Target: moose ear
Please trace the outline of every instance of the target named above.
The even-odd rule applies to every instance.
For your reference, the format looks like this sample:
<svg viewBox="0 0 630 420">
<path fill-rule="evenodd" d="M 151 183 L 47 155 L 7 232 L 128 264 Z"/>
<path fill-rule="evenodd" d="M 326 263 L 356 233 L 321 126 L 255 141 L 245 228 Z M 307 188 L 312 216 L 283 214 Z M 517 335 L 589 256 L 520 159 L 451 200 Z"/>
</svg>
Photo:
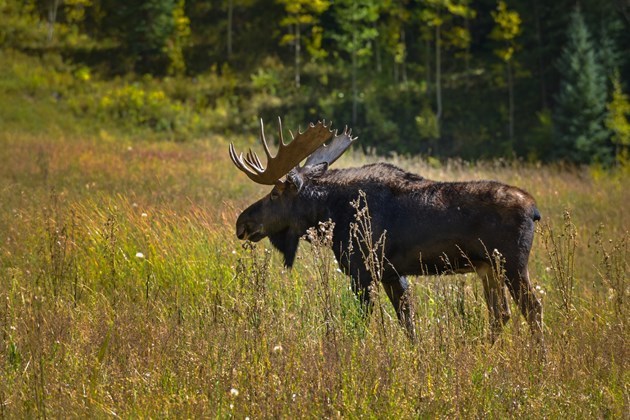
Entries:
<svg viewBox="0 0 630 420">
<path fill-rule="evenodd" d="M 302 174 L 297 170 L 294 167 L 287 175 L 287 181 L 291 183 L 295 186 L 298 191 L 301 190 L 302 187 L 304 183 L 304 179 Z"/>
<path fill-rule="evenodd" d="M 322 176 L 326 171 L 328 167 L 328 162 L 323 162 L 310 166 L 306 166 L 296 169 L 291 170 L 287 176 L 287 180 L 292 183 L 296 186 L 298 191 L 301 189 L 305 181 L 309 179 L 315 179 Z"/>
<path fill-rule="evenodd" d="M 325 173 L 329 166 L 328 162 L 323 162 L 310 166 L 305 166 L 302 171 L 303 176 L 307 177 L 312 179 L 321 177 Z"/>
</svg>

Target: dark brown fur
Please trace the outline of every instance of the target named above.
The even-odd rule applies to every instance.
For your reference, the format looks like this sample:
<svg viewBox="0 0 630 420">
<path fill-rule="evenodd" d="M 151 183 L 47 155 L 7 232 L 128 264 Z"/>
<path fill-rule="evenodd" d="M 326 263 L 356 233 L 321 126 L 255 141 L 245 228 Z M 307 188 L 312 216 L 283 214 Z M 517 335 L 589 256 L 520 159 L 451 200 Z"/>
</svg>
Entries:
<svg viewBox="0 0 630 420">
<path fill-rule="evenodd" d="M 534 222 L 540 218 L 534 199 L 523 190 L 493 181 L 451 182 L 435 182 L 388 164 L 379 163 L 351 169 L 330 170 L 323 164 L 291 171 L 284 182 L 278 183 L 271 193 L 245 210 L 236 222 L 238 238 L 256 241 L 268 236 L 274 246 L 282 252 L 288 267 L 293 263 L 299 240 L 309 228 L 329 219 L 335 223 L 333 234 L 333 250 L 343 271 L 351 276 L 353 287 L 364 304 L 370 305 L 367 289 L 372 280 L 358 252 L 348 253 L 349 248 L 356 250 L 362 245 L 352 238 L 350 226 L 355 220 L 356 210 L 349 204 L 364 191 L 371 217 L 372 237 L 375 242 L 383 233 L 386 237 L 384 251 L 386 265 L 382 278 L 383 285 L 401 320 L 413 337 L 412 313 L 408 304 L 406 275 L 419 275 L 475 271 L 482 279 L 492 325 L 492 338 L 496 337 L 509 317 L 509 306 L 506 299 L 505 286 L 516 301 L 538 339 L 542 340 L 542 307 L 534 295 L 528 276 L 527 265 L 534 234 Z M 493 254 L 504 260 L 501 276 L 498 272 Z"/>
</svg>

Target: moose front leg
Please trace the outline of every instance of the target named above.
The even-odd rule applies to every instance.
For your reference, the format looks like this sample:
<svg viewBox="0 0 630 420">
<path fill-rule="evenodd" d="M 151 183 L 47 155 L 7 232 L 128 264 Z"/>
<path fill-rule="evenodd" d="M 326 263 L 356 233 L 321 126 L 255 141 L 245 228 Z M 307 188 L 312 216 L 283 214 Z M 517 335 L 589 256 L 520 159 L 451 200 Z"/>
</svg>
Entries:
<svg viewBox="0 0 630 420">
<path fill-rule="evenodd" d="M 405 276 L 400 276 L 395 275 L 389 279 L 383 281 L 383 286 L 390 300 L 396 311 L 397 316 L 402 326 L 405 327 L 407 334 L 412 341 L 416 342 L 416 336 L 412 305 L 410 301 L 410 295 L 409 284 Z"/>
<path fill-rule="evenodd" d="M 352 290 L 359 301 L 362 313 L 365 319 L 371 312 L 373 304 L 371 300 L 368 286 L 361 283 L 360 276 L 356 275 L 351 276 L 351 286 Z"/>
</svg>

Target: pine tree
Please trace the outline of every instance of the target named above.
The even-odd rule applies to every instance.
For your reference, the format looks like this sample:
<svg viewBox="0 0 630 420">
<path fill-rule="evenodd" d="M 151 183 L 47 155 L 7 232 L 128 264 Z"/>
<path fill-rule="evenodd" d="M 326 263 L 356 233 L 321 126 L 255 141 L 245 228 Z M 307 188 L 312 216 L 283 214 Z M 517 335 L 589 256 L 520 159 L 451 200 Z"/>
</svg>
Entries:
<svg viewBox="0 0 630 420">
<path fill-rule="evenodd" d="M 179 52 L 172 43 L 173 38 L 178 36 L 178 31 L 186 29 L 182 25 L 187 27 L 188 23 L 180 19 L 186 19 L 183 13 L 183 4 L 175 0 L 145 0 L 134 2 L 123 0 L 109 0 L 105 9 L 109 14 L 108 21 L 114 35 L 133 60 L 134 70 L 143 73 L 161 73 L 170 68 L 172 59 L 177 58 L 177 54 L 181 54 L 181 44 Z M 182 67 L 184 58 L 178 66 Z M 173 47 L 169 52 L 169 47 Z"/>
<path fill-rule="evenodd" d="M 331 35 L 336 42 L 338 49 L 346 52 L 350 55 L 351 73 L 352 107 L 352 124 L 356 126 L 358 110 L 358 71 L 368 60 L 372 55 L 373 43 L 379 34 L 373 23 L 379 19 L 379 11 L 378 2 L 374 0 L 337 0 L 334 4 L 334 12 L 340 31 Z"/>
<path fill-rule="evenodd" d="M 556 97 L 556 106 L 554 116 L 555 133 L 554 138 L 554 150 L 556 157 L 579 163 L 589 163 L 593 162 L 610 163 L 612 156 L 609 132 L 604 125 L 606 110 L 607 89 L 605 72 L 598 59 L 598 55 L 579 8 L 575 8 L 571 15 L 567 31 L 567 41 L 557 64 L 562 78 L 559 91 Z"/>
</svg>

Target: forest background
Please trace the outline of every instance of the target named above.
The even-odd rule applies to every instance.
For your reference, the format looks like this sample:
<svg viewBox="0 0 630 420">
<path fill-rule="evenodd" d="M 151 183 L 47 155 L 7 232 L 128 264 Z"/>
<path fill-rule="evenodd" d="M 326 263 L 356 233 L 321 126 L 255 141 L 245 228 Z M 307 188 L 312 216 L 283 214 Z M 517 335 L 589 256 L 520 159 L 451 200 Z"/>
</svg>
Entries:
<svg viewBox="0 0 630 420">
<path fill-rule="evenodd" d="M 324 118 L 354 127 L 361 138 L 361 148 L 383 154 L 420 154 L 437 158 L 460 157 L 468 160 L 503 157 L 537 161 L 558 160 L 612 166 L 627 161 L 630 136 L 628 89 L 630 78 L 630 6 L 624 0 L 584 1 L 404 0 L 231 0 L 217 1 L 149 0 L 138 2 L 117 0 L 0 0 L 0 46 L 5 67 L 22 81 L 13 87 L 47 99 L 79 118 L 98 118 L 115 126 L 177 140 L 206 135 L 252 132 L 260 116 L 266 120 L 282 115 L 289 127 Z M 20 116 L 3 115 L 5 124 Z M 23 56 L 37 57 L 36 65 Z"/>
<path fill-rule="evenodd" d="M 630 411 L 630 314 L 629 155 L 630 13 L 628 1 L 456 0 L 395 1 L 181 0 L 0 0 L 0 418 L 438 418 L 627 418 Z M 235 170 L 227 146 L 257 149 L 258 118 L 265 119 L 271 139 L 277 115 L 290 130 L 324 117 L 340 129 L 347 123 L 360 140 L 334 164 L 338 168 L 383 161 L 438 181 L 493 179 L 525 189 L 535 198 L 541 214 L 528 264 L 532 283 L 544 309 L 545 348 L 534 342 L 516 304 L 511 304 L 512 317 L 493 346 L 481 283 L 474 275 L 422 276 L 409 279 L 419 343 L 409 342 L 382 287 L 373 287 L 374 311 L 366 318 L 332 254 L 326 232 L 300 247 L 294 268 L 287 271 L 267 240 L 254 244 L 237 240 L 233 227 L 240 211 L 270 190 Z"/>
</svg>

